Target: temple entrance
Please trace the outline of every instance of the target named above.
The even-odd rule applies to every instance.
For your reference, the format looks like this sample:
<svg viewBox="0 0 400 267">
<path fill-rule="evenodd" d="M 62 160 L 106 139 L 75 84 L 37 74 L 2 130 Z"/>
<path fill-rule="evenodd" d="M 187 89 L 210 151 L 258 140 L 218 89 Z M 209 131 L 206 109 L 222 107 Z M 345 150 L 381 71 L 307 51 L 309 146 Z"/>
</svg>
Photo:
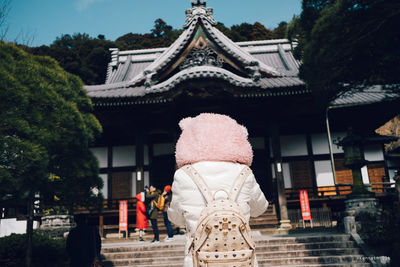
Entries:
<svg viewBox="0 0 400 267">
<path fill-rule="evenodd" d="M 267 159 L 265 151 L 263 150 L 254 149 L 253 154 L 254 152 L 253 161 L 251 168 L 256 179 L 256 180 L 260 186 L 261 189 L 266 197 L 269 201 L 273 200 L 273 194 L 274 188 L 272 182 L 272 178 L 271 174 L 270 169 L 267 163 Z"/>
<path fill-rule="evenodd" d="M 172 185 L 174 173 L 175 173 L 175 156 L 173 155 L 160 155 L 158 156 L 153 157 L 152 163 L 150 167 L 151 177 L 151 182 L 156 188 L 161 190 L 162 192 L 165 185 Z"/>
</svg>

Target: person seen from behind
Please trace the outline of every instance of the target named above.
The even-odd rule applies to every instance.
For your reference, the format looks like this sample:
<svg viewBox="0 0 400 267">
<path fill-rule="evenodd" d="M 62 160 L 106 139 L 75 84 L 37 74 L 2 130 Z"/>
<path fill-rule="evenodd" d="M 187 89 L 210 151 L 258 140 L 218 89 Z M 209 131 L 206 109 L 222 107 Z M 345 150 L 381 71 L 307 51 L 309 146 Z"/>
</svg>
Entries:
<svg viewBox="0 0 400 267">
<path fill-rule="evenodd" d="M 74 216 L 74 219 L 77 226 L 70 231 L 67 238 L 66 244 L 66 248 L 68 255 L 70 259 L 70 267 L 90 267 L 94 266 L 94 261 L 99 261 L 100 257 L 101 243 L 101 239 L 98 231 L 96 227 L 92 225 L 88 224 L 87 219 L 85 216 L 79 214 Z"/>
<path fill-rule="evenodd" d="M 164 190 L 162 194 L 163 195 L 165 200 L 164 204 L 163 213 L 164 222 L 167 229 L 168 236 L 163 240 L 166 242 L 168 242 L 173 241 L 174 237 L 173 230 L 171 224 L 171 223 L 169 220 L 167 210 L 168 212 L 168 208 L 172 199 L 172 194 L 171 187 L 172 186 L 168 185 L 164 187 Z"/>
<path fill-rule="evenodd" d="M 136 205 L 136 226 L 139 231 L 139 241 L 144 241 L 143 236 L 144 229 L 147 229 L 148 227 L 147 219 L 146 214 L 146 208 L 144 203 L 142 199 L 142 193 L 140 193 L 136 195 L 137 202 Z"/>
<path fill-rule="evenodd" d="M 146 188 L 146 193 L 145 197 L 149 202 L 148 219 L 150 219 L 152 228 L 154 235 L 154 239 L 150 242 L 155 243 L 159 243 L 159 232 L 157 222 L 158 213 L 158 209 L 156 208 L 155 204 L 158 199 L 160 195 L 160 193 L 155 187 L 151 185 L 150 188 Z"/>
<path fill-rule="evenodd" d="M 228 116 L 220 114 L 202 113 L 196 117 L 182 119 L 179 123 L 182 132 L 177 142 L 175 155 L 178 168 L 175 173 L 172 187 L 173 197 L 168 210 L 168 217 L 175 225 L 186 225 L 186 239 L 184 267 L 208 265 L 215 266 L 242 266 L 242 263 L 238 263 L 238 258 L 244 255 L 249 255 L 242 260 L 248 262 L 245 266 L 257 266 L 257 261 L 255 255 L 255 244 L 251 237 L 251 231 L 248 226 L 250 217 L 256 217 L 264 213 L 268 206 L 268 202 L 265 197 L 250 168 L 253 157 L 253 151 L 248 139 L 247 129 Z M 227 197 L 232 197 L 235 203 L 235 208 L 241 210 L 239 214 L 244 220 L 243 224 L 234 224 L 226 218 L 219 218 L 217 213 L 222 212 L 221 210 L 201 214 L 204 210 L 211 211 L 213 206 L 205 206 L 213 202 L 222 205 Z M 222 220 L 214 225 L 208 225 L 208 221 L 215 221 L 214 217 Z M 234 251 L 239 249 L 244 252 L 239 254 Z M 202 234 L 199 239 L 194 234 Z M 209 240 L 208 235 L 216 237 Z M 200 224 L 198 219 L 205 218 Z M 246 241 L 236 242 L 239 238 Z M 239 219 L 235 214 L 234 220 Z M 206 217 L 212 213 L 213 217 Z M 226 209 L 232 209 L 232 205 Z"/>
</svg>

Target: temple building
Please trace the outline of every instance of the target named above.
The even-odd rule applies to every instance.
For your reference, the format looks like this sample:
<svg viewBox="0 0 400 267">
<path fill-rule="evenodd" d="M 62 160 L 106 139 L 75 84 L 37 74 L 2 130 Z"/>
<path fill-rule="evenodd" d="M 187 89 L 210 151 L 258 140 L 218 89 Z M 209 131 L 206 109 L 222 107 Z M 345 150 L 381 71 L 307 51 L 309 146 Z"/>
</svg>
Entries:
<svg viewBox="0 0 400 267">
<path fill-rule="evenodd" d="M 312 206 L 327 206 L 351 191 L 352 173 L 343 165 L 344 157 L 342 148 L 335 145 L 335 140 L 345 137 L 348 127 L 369 137 L 370 142 L 366 143 L 363 150 L 368 164 L 362 168 L 364 183 L 371 185 L 376 192 L 382 192 L 382 183 L 389 182 L 394 175 L 393 160 L 386 158 L 383 144 L 389 140 L 374 134 L 374 130 L 396 115 L 396 108 L 390 94 L 382 91 L 378 85 L 363 92 L 345 94 L 331 103 L 326 110 L 318 110 L 315 97 L 298 75 L 300 63 L 293 56 L 292 51 L 294 44 L 285 39 L 242 42 L 235 43 L 217 29 L 212 8 L 206 6 L 205 1 L 192 1 L 192 8 L 186 10 L 186 20 L 183 26 L 184 31 L 170 47 L 127 51 L 113 49 L 105 84 L 85 87 L 95 106 L 95 114 L 103 127 L 103 134 L 92 149 L 99 160 L 102 178 L 104 182 L 103 194 L 107 202 L 105 213 L 117 200 L 131 199 L 147 185 L 152 184 L 159 188 L 172 183 L 175 168 L 175 145 L 180 133 L 178 122 L 183 118 L 205 112 L 227 114 L 248 128 L 249 136 L 254 152 L 253 171 L 268 200 L 275 204 L 280 220 L 287 220 L 287 209 L 298 207 L 298 189 L 308 189 Z"/>
</svg>

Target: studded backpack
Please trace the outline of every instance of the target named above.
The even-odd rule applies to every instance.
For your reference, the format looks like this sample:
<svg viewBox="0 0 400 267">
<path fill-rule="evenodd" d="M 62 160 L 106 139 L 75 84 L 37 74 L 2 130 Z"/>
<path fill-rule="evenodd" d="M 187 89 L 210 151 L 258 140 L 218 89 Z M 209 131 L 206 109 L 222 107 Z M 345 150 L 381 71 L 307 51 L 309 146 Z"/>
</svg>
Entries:
<svg viewBox="0 0 400 267">
<path fill-rule="evenodd" d="M 210 190 L 198 172 L 190 165 L 187 165 L 182 168 L 191 178 L 197 186 L 206 201 L 206 206 L 201 212 L 194 235 L 193 234 L 191 247 L 193 256 L 193 267 L 245 267 L 254 266 L 255 256 L 255 244 L 252 238 L 250 227 L 243 214 L 239 205 L 236 200 L 245 180 L 251 172 L 250 168 L 246 166 L 239 174 L 231 188 L 230 193 L 223 189 L 218 190 L 212 195 Z M 216 193 L 221 191 L 225 192 L 227 198 L 215 198 Z"/>
</svg>

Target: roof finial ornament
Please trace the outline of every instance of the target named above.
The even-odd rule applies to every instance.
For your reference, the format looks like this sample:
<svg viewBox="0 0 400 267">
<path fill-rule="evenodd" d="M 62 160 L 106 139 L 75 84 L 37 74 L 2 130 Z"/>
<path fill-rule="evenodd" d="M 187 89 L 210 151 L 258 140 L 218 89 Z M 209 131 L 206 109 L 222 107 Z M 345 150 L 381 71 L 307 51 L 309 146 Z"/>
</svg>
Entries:
<svg viewBox="0 0 400 267">
<path fill-rule="evenodd" d="M 196 7 L 200 6 L 205 7 L 206 5 L 206 0 L 191 0 L 192 6 L 192 7 Z"/>
<path fill-rule="evenodd" d="M 206 7 L 206 0 L 191 0 L 192 6 L 192 8 L 185 11 L 186 15 L 186 21 L 184 25 L 183 24 L 184 29 L 188 28 L 193 21 L 197 21 L 198 19 L 202 19 L 206 20 L 213 25 L 217 25 L 217 22 L 214 20 L 213 15 L 213 9 L 208 7 Z"/>
</svg>

